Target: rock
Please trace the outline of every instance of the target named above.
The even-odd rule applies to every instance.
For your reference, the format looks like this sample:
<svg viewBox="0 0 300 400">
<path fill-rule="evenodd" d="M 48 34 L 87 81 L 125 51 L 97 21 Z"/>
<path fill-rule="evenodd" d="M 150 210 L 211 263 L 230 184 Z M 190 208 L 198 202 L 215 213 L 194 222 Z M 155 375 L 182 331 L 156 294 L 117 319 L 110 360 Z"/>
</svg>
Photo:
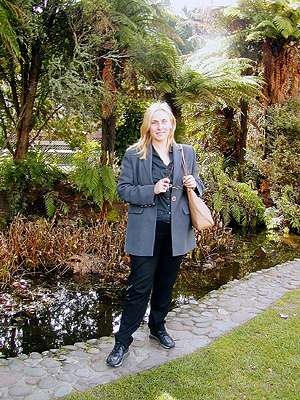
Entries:
<svg viewBox="0 0 300 400">
<path fill-rule="evenodd" d="M 11 387 L 15 385 L 19 380 L 22 377 L 20 376 L 15 374 L 7 373 L 1 373 L 0 371 L 0 387 Z"/>
<path fill-rule="evenodd" d="M 37 390 L 32 394 L 28 396 L 25 397 L 25 400 L 49 400 L 50 398 L 50 396 L 48 392 L 44 390 Z"/>
<path fill-rule="evenodd" d="M 33 387 L 25 384 L 17 384 L 10 388 L 9 387 L 9 392 L 8 390 L 9 395 L 13 396 L 17 396 L 24 397 L 33 393 Z"/>
<path fill-rule="evenodd" d="M 25 367 L 24 370 L 24 372 L 26 376 L 39 377 L 44 377 L 42 376 L 46 375 L 46 370 L 45 372 L 44 368 L 36 367 Z"/>
<path fill-rule="evenodd" d="M 64 385 L 59 386 L 55 389 L 54 394 L 54 396 L 58 398 L 61 397 L 65 396 L 71 393 L 73 389 L 73 387 L 72 386 L 68 384 L 64 384 Z"/>
<path fill-rule="evenodd" d="M 31 354 L 30 352 L 30 358 L 35 359 L 42 359 L 42 355 L 41 354 L 36 352 L 32 352 Z"/>
<path fill-rule="evenodd" d="M 58 368 L 62 365 L 61 362 L 58 361 L 54 359 L 50 358 L 46 358 L 39 364 L 42 366 L 48 369 L 51 368 Z"/>
<path fill-rule="evenodd" d="M 98 340 L 96 339 L 91 339 L 87 340 L 87 343 L 93 345 L 97 345 L 98 344 Z"/>
<path fill-rule="evenodd" d="M 55 379 L 51 376 L 46 376 L 39 381 L 38 386 L 41 389 L 52 389 L 56 387 L 57 385 L 57 380 Z"/>
</svg>

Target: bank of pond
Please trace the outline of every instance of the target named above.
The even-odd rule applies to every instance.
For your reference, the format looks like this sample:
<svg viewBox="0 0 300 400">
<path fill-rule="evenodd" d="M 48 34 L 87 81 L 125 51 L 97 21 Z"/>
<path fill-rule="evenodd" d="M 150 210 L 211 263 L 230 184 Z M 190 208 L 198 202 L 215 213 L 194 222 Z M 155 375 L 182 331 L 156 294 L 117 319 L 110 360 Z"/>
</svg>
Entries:
<svg viewBox="0 0 300 400">
<path fill-rule="evenodd" d="M 110 335 L 118 329 L 126 281 L 117 285 L 113 282 L 103 282 L 97 275 L 91 274 L 81 275 L 68 273 L 62 276 L 55 274 L 25 276 L 14 281 L 11 286 L 0 293 L 0 357 L 13 357 L 22 353 L 41 352 L 93 338 L 97 338 Z M 196 265 L 192 259 L 187 257 L 181 271 L 173 292 L 172 309 L 178 305 L 199 299 L 209 292 L 234 279 L 239 279 L 254 271 L 265 269 L 300 256 L 300 236 L 292 234 L 285 235 L 272 232 L 263 232 L 244 235 L 236 233 L 234 246 L 225 252 L 211 255 L 203 262 Z M 148 310 L 143 322 L 146 323 Z"/>
</svg>

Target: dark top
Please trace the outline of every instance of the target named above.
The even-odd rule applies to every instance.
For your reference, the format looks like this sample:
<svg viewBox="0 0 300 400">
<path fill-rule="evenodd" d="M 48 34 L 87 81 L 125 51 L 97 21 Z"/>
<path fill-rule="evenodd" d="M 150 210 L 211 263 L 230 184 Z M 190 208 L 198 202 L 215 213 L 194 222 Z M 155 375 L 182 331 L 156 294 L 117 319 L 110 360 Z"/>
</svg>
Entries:
<svg viewBox="0 0 300 400">
<path fill-rule="evenodd" d="M 170 179 L 170 184 L 172 184 L 173 178 L 173 153 L 171 147 L 169 155 L 170 159 L 170 163 L 166 166 L 152 145 L 152 174 L 154 185 L 161 179 L 167 177 Z M 171 222 L 171 192 L 169 189 L 167 192 L 161 193 L 158 195 L 156 195 L 157 207 L 157 221 L 161 221 L 169 223 Z"/>
</svg>

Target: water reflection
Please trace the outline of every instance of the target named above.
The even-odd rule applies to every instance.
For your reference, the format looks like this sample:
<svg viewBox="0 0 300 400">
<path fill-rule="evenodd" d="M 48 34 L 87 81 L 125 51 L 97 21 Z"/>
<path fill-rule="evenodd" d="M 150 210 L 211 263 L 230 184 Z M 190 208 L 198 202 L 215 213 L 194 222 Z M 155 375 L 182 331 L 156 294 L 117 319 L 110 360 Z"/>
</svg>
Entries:
<svg viewBox="0 0 300 400">
<path fill-rule="evenodd" d="M 70 278 L 59 282 L 46 283 L 42 280 L 21 283 L 15 292 L 0 294 L 0 350 L 3 356 L 15 356 L 21 353 L 38 352 L 97 337 L 107 336 L 118 330 L 121 310 L 121 300 L 124 293 L 121 289 L 104 288 L 96 279 L 90 278 L 84 282 L 76 282 Z M 219 287 L 232 279 L 239 279 L 250 272 L 270 267 L 277 264 L 300 256 L 300 237 L 295 235 L 271 238 L 262 233 L 257 235 L 248 235 L 237 240 L 235 251 L 225 257 L 222 262 L 213 265 L 208 262 L 193 268 L 187 268 L 183 270 L 175 286 L 172 307 L 191 300 L 200 298 L 208 292 Z"/>
<path fill-rule="evenodd" d="M 115 303 L 112 299 L 105 298 L 100 288 L 95 290 L 94 286 L 91 282 L 87 285 L 81 287 L 80 290 L 74 290 L 74 283 L 62 282 L 52 288 L 53 294 L 47 305 L 40 304 L 35 312 L 31 314 L 26 311 L 26 308 L 16 313 L 7 313 L 1 317 L 0 338 L 0 345 L 2 353 L 8 356 L 14 356 L 23 352 L 24 354 L 34 351 L 40 352 L 52 348 L 57 348 L 62 345 L 71 344 L 80 341 L 84 341 L 91 338 L 110 335 L 118 323 L 118 318 L 121 308 L 120 302 Z"/>
</svg>

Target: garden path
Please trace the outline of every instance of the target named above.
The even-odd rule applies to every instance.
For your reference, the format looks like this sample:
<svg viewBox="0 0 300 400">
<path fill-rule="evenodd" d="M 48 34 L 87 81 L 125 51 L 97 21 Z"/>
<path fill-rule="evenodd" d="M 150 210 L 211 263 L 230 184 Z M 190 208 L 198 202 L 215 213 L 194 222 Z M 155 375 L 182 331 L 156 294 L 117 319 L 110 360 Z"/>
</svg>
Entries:
<svg viewBox="0 0 300 400">
<path fill-rule="evenodd" d="M 209 344 L 220 336 L 251 319 L 264 310 L 288 291 L 300 287 L 300 259 L 296 259 L 265 270 L 252 273 L 240 280 L 231 281 L 217 290 L 213 291 L 197 302 L 192 301 L 173 310 L 168 314 L 167 323 L 168 332 L 176 339 L 176 348 L 169 350 L 163 349 L 155 342 L 149 340 L 147 328 L 143 325 L 134 335 L 135 340 L 130 348 L 130 355 L 124 362 L 123 367 L 116 369 L 109 368 L 105 364 L 105 359 L 113 344 L 113 337 L 107 337 L 89 340 L 85 343 L 79 343 L 42 353 L 32 353 L 28 356 L 24 355 L 9 359 L 0 359 L 0 400 L 48 400 L 61 397 L 74 391 L 83 391 L 94 386 L 112 381 L 122 376 L 154 367 L 186 354 L 190 353 Z"/>
</svg>

